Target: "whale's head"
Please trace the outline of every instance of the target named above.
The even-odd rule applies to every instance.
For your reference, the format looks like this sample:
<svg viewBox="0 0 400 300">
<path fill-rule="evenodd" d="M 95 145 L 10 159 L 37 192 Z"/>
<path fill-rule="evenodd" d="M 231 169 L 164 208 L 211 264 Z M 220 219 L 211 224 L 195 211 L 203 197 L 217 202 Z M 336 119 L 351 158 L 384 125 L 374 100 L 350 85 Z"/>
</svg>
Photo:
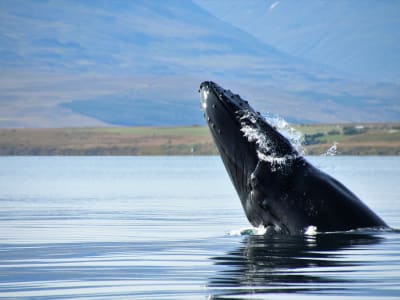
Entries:
<svg viewBox="0 0 400 300">
<path fill-rule="evenodd" d="M 200 86 L 201 107 L 215 143 L 225 166 L 239 196 L 249 221 L 254 225 L 258 225 L 264 223 L 261 219 L 252 215 L 249 202 L 251 202 L 255 192 L 256 179 L 257 169 L 261 167 L 273 173 L 279 164 L 292 158 L 297 157 L 297 153 L 289 141 L 265 120 L 266 119 L 253 109 L 246 100 L 228 90 L 223 89 L 215 83 L 210 81 L 202 82 Z"/>
</svg>

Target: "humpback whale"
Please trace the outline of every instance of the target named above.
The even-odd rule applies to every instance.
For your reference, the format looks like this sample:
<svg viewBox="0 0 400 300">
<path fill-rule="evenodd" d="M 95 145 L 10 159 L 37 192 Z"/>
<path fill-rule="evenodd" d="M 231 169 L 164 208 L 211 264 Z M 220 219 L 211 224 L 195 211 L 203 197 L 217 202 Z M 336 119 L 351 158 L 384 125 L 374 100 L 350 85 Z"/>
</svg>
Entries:
<svg viewBox="0 0 400 300">
<path fill-rule="evenodd" d="M 293 235 L 305 233 L 308 228 L 315 228 L 319 232 L 349 231 L 353 229 L 379 227 L 387 227 L 386 223 L 369 208 L 354 194 L 338 181 L 309 163 L 278 130 L 268 123 L 264 117 L 254 110 L 246 100 L 210 81 L 204 81 L 200 86 L 201 107 L 215 143 L 222 159 L 224 165 L 236 190 L 248 220 L 255 227 L 263 226 L 274 232 Z"/>
</svg>

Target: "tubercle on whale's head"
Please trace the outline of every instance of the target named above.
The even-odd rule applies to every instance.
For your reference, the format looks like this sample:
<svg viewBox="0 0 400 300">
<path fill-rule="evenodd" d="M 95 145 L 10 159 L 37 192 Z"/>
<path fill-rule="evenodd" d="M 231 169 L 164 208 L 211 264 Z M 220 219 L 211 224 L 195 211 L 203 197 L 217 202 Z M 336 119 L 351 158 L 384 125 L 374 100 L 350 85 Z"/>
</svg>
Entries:
<svg viewBox="0 0 400 300">
<path fill-rule="evenodd" d="M 212 102 L 214 96 L 216 99 L 221 104 L 233 115 L 238 112 L 243 111 L 250 111 L 254 112 L 253 108 L 249 105 L 248 101 L 244 100 L 237 94 L 233 94 L 230 90 L 226 90 L 221 87 L 215 83 L 211 81 L 206 81 L 201 83 L 199 92 L 201 93 L 201 98 L 202 108 L 205 113 L 209 103 L 207 102 Z"/>
</svg>

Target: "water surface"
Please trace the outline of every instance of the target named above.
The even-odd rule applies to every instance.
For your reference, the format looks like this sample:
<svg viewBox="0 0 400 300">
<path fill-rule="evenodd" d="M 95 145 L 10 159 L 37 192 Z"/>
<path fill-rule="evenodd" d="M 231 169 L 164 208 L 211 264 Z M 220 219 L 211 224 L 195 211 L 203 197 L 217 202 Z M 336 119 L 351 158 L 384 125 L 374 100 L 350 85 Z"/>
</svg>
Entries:
<svg viewBox="0 0 400 300">
<path fill-rule="evenodd" d="M 0 299 L 293 299 L 329 299 L 400 298 L 400 235 L 395 231 L 361 231 L 292 237 L 278 236 L 273 237 L 229 235 L 249 227 L 233 187 L 218 157 L 0 157 Z M 312 162 L 341 181 L 359 196 L 393 228 L 400 228 L 400 157 L 310 157 Z"/>
</svg>

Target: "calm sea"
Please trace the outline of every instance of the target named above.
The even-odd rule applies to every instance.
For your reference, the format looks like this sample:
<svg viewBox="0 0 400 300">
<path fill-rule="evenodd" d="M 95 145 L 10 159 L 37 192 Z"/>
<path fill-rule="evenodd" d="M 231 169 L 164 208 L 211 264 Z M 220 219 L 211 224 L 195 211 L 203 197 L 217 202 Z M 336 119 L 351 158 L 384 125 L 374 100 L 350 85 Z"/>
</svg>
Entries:
<svg viewBox="0 0 400 300">
<path fill-rule="evenodd" d="M 283 236 L 271 237 L 237 234 L 250 227 L 242 211 L 238 198 L 218 157 L 0 157 L 0 299 L 331 299 L 367 299 L 400 298 L 400 233 L 395 231 L 367 231 L 288 237 Z M 341 181 L 359 196 L 393 228 L 400 228 L 400 157 L 338 157 L 310 157 L 309 160 Z"/>
</svg>

